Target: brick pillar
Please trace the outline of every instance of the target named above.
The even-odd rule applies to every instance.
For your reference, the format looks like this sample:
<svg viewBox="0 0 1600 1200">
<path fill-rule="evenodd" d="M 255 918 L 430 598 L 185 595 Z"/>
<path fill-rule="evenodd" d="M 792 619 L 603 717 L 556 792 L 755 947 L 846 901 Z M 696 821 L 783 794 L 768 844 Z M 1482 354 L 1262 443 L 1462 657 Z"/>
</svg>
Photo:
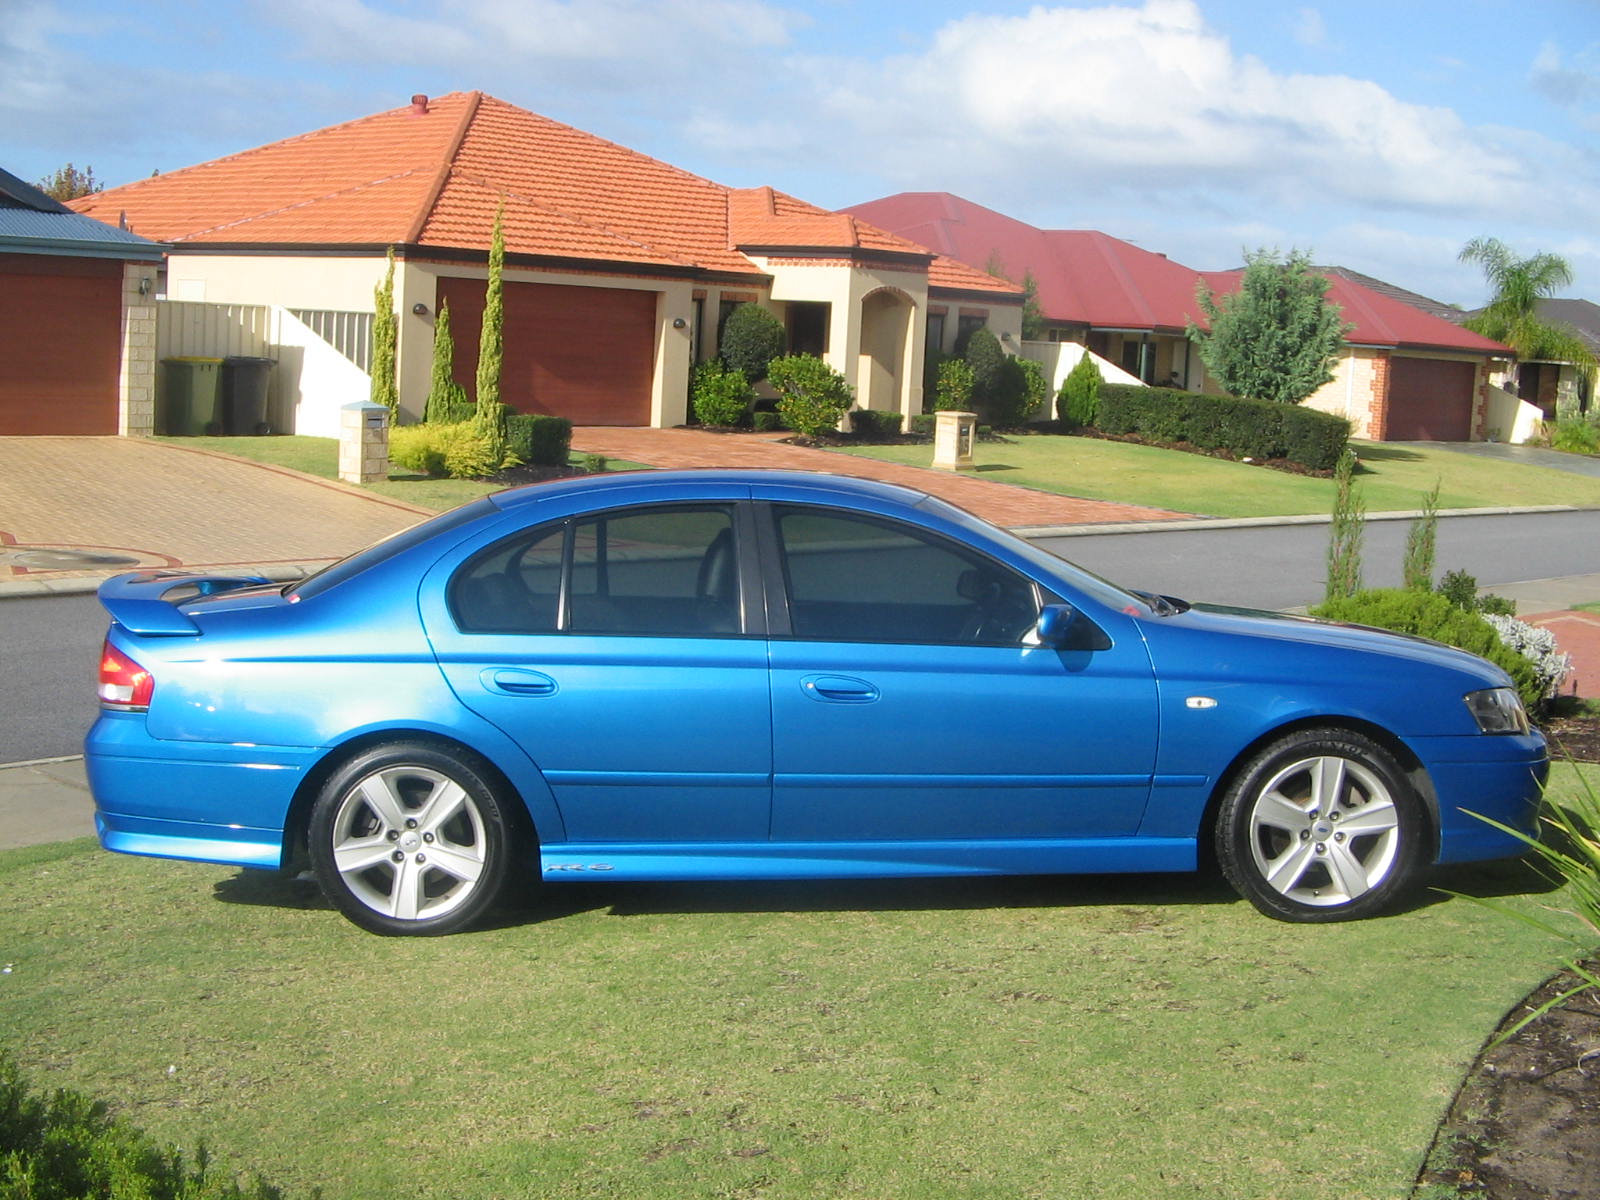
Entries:
<svg viewBox="0 0 1600 1200">
<path fill-rule="evenodd" d="M 122 295 L 122 359 L 119 377 L 119 435 L 127 437 L 151 436 L 154 431 L 157 321 L 154 295 L 158 264 L 146 262 L 129 262 L 124 264 Z"/>
<path fill-rule="evenodd" d="M 1373 360 L 1372 369 L 1371 399 L 1369 405 L 1368 436 L 1371 440 L 1382 441 L 1387 439 L 1390 389 L 1390 368 L 1391 356 L 1388 351 L 1379 351 Z"/>
</svg>

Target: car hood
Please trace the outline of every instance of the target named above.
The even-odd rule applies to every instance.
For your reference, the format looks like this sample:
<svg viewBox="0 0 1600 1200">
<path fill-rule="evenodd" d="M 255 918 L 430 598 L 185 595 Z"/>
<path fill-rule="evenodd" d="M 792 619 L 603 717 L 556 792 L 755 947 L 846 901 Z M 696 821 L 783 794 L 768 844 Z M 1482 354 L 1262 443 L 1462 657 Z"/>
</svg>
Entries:
<svg viewBox="0 0 1600 1200">
<path fill-rule="evenodd" d="M 1461 671 L 1483 680 L 1487 686 L 1502 686 L 1511 682 L 1500 668 L 1477 655 L 1422 636 L 1351 623 L 1338 622 L 1302 615 L 1216 605 L 1195 605 L 1183 616 L 1192 618 L 1193 624 L 1207 629 L 1310 645 L 1395 656 L 1443 669 Z"/>
</svg>

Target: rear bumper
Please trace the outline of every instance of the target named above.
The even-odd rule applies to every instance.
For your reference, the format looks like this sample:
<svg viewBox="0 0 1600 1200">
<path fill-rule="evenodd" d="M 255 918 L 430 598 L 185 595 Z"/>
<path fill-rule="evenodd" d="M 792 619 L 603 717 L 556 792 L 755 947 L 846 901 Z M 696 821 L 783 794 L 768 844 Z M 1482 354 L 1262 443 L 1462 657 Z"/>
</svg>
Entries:
<svg viewBox="0 0 1600 1200">
<path fill-rule="evenodd" d="M 303 777 L 320 752 L 311 749 L 154 740 L 145 733 L 142 715 L 103 713 L 85 740 L 85 771 L 96 805 L 96 829 L 102 846 L 112 851 L 252 867 L 278 867 L 285 858 L 284 832 L 291 803 Z"/>
</svg>

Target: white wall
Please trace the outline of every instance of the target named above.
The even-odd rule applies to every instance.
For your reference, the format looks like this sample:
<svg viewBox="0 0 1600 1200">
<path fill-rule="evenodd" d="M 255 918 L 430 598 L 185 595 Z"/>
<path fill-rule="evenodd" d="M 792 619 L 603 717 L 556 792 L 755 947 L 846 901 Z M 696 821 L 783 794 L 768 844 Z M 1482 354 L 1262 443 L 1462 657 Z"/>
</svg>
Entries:
<svg viewBox="0 0 1600 1200">
<path fill-rule="evenodd" d="M 1490 440 L 1520 444 L 1528 441 L 1538 435 L 1544 415 L 1540 408 L 1501 388 L 1490 385 L 1485 420 L 1485 432 Z"/>
<path fill-rule="evenodd" d="M 1139 378 L 1087 349 L 1083 344 L 1073 342 L 1023 341 L 1018 355 L 1039 363 L 1044 369 L 1050 391 L 1045 413 L 1039 418 L 1045 420 L 1054 419 L 1054 399 L 1070 372 L 1086 354 L 1096 362 L 1105 383 L 1144 385 Z"/>
</svg>

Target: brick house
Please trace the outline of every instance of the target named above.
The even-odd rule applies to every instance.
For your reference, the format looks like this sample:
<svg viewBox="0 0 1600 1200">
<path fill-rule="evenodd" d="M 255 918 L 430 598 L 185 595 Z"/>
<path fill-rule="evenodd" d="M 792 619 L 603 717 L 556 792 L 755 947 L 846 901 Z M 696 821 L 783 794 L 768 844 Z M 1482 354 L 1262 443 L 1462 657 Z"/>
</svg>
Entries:
<svg viewBox="0 0 1600 1200">
<path fill-rule="evenodd" d="M 159 245 L 121 229 L 76 213 L 10 173 L 0 170 L 0 328 L 5 331 L 5 353 L 0 356 L 0 435 L 113 434 L 149 426 L 154 403 L 155 313 L 152 295 L 163 252 Z"/>
<path fill-rule="evenodd" d="M 849 216 L 833 214 L 769 188 L 732 189 L 479 92 L 460 92 L 408 105 L 86 197 L 73 205 L 87 216 L 125 213 L 132 228 L 168 244 L 165 295 L 174 300 L 370 313 L 389 247 L 394 249 L 401 412 L 419 416 L 429 384 L 434 319 L 449 304 L 457 380 L 472 393 L 491 228 L 501 210 L 506 250 L 503 399 L 519 411 L 557 414 L 581 424 L 672 426 L 685 420 L 691 365 L 715 354 L 720 323 L 738 302 L 761 302 L 787 323 L 792 347 L 820 353 L 856 386 L 859 406 L 920 413 L 925 332 L 931 317 L 984 321 L 1001 333 L 1020 334 L 1021 292 L 1011 285 Z"/>
<path fill-rule="evenodd" d="M 1190 321 L 1205 325 L 1194 295 L 1202 280 L 1220 295 L 1237 289 L 1241 270 L 1200 273 L 1157 254 L 1097 231 L 1042 230 L 949 193 L 902 193 L 842 210 L 975 267 L 997 261 L 1014 280 L 1031 271 L 1050 342 L 1078 342 L 1147 383 L 1218 393 L 1186 332 Z M 1319 268 L 1330 280 L 1329 296 L 1353 327 L 1335 369 L 1336 377 L 1305 403 L 1350 419 L 1357 437 L 1379 440 L 1464 440 L 1509 434 L 1516 401 L 1491 387 L 1491 375 L 1511 354 L 1507 347 L 1466 330 L 1436 310 L 1446 307 L 1343 268 Z"/>
</svg>

